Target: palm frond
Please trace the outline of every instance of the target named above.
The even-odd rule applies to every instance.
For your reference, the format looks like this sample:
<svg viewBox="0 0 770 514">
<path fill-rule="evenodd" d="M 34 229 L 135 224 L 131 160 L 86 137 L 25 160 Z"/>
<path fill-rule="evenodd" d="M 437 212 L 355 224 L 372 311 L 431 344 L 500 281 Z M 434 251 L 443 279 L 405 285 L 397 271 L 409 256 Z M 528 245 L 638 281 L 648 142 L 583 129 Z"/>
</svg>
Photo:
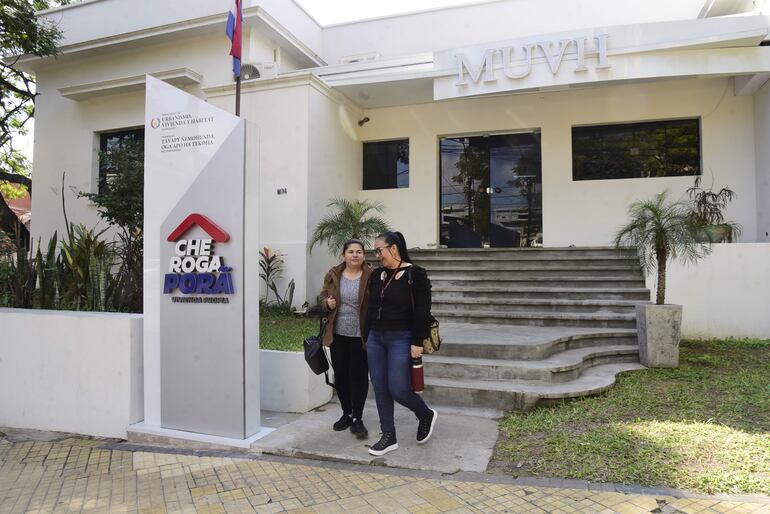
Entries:
<svg viewBox="0 0 770 514">
<path fill-rule="evenodd" d="M 368 247 L 376 236 L 390 229 L 388 222 L 376 213 L 384 213 L 385 209 L 383 204 L 366 200 L 350 200 L 343 198 L 332 198 L 326 206 L 332 209 L 330 213 L 324 216 L 318 223 L 312 237 L 309 248 L 310 253 L 317 243 L 325 243 L 332 255 L 338 255 L 344 243 L 350 239 L 359 239 Z"/>
</svg>

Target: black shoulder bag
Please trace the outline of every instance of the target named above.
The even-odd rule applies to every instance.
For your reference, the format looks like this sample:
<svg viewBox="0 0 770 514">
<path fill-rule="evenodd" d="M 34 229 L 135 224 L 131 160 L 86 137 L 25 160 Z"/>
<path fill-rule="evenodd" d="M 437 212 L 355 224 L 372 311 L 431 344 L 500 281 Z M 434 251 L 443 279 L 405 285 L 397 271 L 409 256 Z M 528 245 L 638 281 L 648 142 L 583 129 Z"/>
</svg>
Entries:
<svg viewBox="0 0 770 514">
<path fill-rule="evenodd" d="M 330 367 L 328 359 L 322 342 L 324 333 L 327 325 L 327 318 L 320 318 L 319 327 L 319 334 L 306 337 L 303 343 L 305 359 L 312 371 L 317 375 L 324 373 L 326 384 L 333 388 L 336 386 L 329 381 L 328 371 Z"/>
</svg>

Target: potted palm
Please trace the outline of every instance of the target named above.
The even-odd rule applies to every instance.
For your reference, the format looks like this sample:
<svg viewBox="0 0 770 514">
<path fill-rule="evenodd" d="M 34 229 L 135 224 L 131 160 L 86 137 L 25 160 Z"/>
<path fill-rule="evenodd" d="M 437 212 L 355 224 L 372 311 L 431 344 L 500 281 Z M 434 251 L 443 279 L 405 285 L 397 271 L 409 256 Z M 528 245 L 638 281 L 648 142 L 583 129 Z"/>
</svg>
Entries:
<svg viewBox="0 0 770 514">
<path fill-rule="evenodd" d="M 641 363 L 649 367 L 676 367 L 678 363 L 682 306 L 665 304 L 667 263 L 675 258 L 683 262 L 696 262 L 710 253 L 710 246 L 706 243 L 698 241 L 697 234 L 699 227 L 694 219 L 689 205 L 682 202 L 669 201 L 667 191 L 663 191 L 650 200 L 638 201 L 630 205 L 628 211 L 630 221 L 616 232 L 614 243 L 616 247 L 631 247 L 637 249 L 643 271 L 647 273 L 657 270 L 657 291 L 655 304 L 640 304 L 636 306 L 636 314 Z"/>
<path fill-rule="evenodd" d="M 334 256 L 338 256 L 344 243 L 350 239 L 357 239 L 361 241 L 368 247 L 377 235 L 389 230 L 389 225 L 384 219 L 372 213 L 384 213 L 384 208 L 381 203 L 364 200 L 349 200 L 342 198 L 332 198 L 327 206 L 333 211 L 320 220 L 314 232 L 309 249 L 312 253 L 313 247 L 319 243 L 326 243 L 329 251 Z"/>
<path fill-rule="evenodd" d="M 697 235 L 698 241 L 714 243 L 732 242 L 741 233 L 741 226 L 735 222 L 725 221 L 723 211 L 732 200 L 736 197 L 736 193 L 728 187 L 721 188 L 718 192 L 714 192 L 712 187 L 705 189 L 701 187 L 701 176 L 697 176 L 692 187 L 688 188 L 687 192 L 692 202 L 692 215 L 699 228 Z"/>
</svg>

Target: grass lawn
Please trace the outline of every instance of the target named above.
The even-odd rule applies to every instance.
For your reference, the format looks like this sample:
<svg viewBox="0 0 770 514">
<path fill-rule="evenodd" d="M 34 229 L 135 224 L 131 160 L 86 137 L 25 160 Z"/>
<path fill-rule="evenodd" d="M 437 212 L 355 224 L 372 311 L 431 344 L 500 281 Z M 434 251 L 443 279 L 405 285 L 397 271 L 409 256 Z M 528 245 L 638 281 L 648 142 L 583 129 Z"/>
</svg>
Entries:
<svg viewBox="0 0 770 514">
<path fill-rule="evenodd" d="M 676 487 L 708 493 L 770 493 L 770 340 L 716 340 L 682 342 L 679 368 L 673 370 L 651 369 L 620 374 L 616 385 L 604 395 L 564 403 L 522 414 L 509 414 L 500 424 L 501 432 L 489 470 L 508 474 L 579 479 L 590 481 Z"/>
<path fill-rule="evenodd" d="M 319 325 L 319 319 L 297 315 L 268 313 L 260 315 L 260 348 L 269 350 L 292 351 L 303 351 L 303 342 L 306 337 L 318 333 Z"/>
</svg>

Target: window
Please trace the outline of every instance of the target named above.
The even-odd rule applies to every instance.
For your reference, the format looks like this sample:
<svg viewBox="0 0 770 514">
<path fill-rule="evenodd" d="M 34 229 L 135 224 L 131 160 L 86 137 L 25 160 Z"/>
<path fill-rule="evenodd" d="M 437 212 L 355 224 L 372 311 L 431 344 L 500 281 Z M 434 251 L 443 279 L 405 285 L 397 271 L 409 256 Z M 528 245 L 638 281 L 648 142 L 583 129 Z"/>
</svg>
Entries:
<svg viewBox="0 0 770 514">
<path fill-rule="evenodd" d="M 128 159 L 143 161 L 144 128 L 140 128 L 100 134 L 99 178 L 99 192 L 103 191 L 106 183 L 113 177 L 120 172 L 121 161 L 128 161 Z M 125 155 L 115 156 L 113 152 L 120 149 L 136 150 L 136 155 Z"/>
<path fill-rule="evenodd" d="M 401 188 L 409 188 L 409 139 L 377 142 L 367 142 L 363 144 L 363 189 L 368 190 Z"/>
<path fill-rule="evenodd" d="M 587 180 L 686 176 L 701 175 L 700 146 L 700 124 L 698 119 L 689 119 L 599 126 L 572 127 L 573 180 Z"/>
</svg>

